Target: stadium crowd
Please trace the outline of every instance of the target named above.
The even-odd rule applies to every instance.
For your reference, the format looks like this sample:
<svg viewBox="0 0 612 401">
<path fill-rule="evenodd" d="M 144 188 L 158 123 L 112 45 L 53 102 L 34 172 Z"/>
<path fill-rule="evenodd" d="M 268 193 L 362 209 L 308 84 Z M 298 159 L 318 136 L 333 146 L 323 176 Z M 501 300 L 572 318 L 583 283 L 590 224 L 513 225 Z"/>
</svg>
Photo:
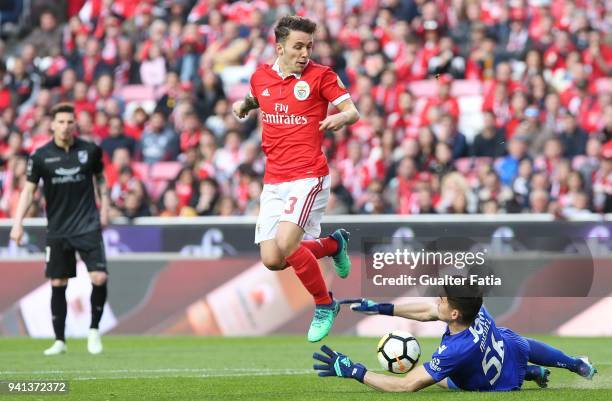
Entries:
<svg viewBox="0 0 612 401">
<path fill-rule="evenodd" d="M 264 158 L 259 146 L 261 130 L 256 111 L 241 123 L 231 114 L 231 103 L 248 93 L 248 79 L 258 64 L 274 62 L 273 21 L 286 14 L 306 15 L 317 22 L 313 60 L 333 67 L 349 89 L 361 115 L 359 123 L 336 132 L 325 132 L 325 152 L 330 162 L 332 187 L 328 213 L 401 214 L 446 213 L 553 213 L 560 217 L 612 211 L 612 5 L 604 0 L 314 0 L 310 1 L 264 0 L 247 1 L 191 0 L 130 1 L 122 0 L 29 1 L 33 29 L 4 35 L 0 50 L 0 217 L 11 217 L 25 179 L 27 155 L 50 139 L 50 107 L 60 101 L 75 102 L 79 136 L 97 142 L 103 149 L 113 205 L 112 217 L 234 215 L 257 215 Z M 0 21 L 17 21 L 12 14 L 0 9 Z M 28 215 L 42 216 L 41 199 Z M 25 2 L 11 2 L 22 13 Z"/>
</svg>

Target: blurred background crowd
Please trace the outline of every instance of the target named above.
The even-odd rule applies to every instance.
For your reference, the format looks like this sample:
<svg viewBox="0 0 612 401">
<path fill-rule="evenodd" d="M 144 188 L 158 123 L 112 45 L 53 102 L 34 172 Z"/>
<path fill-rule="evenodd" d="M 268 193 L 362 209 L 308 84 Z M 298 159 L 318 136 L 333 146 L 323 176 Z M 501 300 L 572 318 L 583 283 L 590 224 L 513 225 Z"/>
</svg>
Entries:
<svg viewBox="0 0 612 401">
<path fill-rule="evenodd" d="M 307 16 L 318 23 L 312 59 L 332 67 L 346 84 L 362 116 L 357 124 L 336 132 L 325 132 L 324 149 L 330 163 L 332 187 L 328 213 L 397 214 L 454 213 L 553 213 L 560 218 L 612 211 L 612 3 L 605 0 L 321 0 L 301 1 L 279 0 L 230 1 L 208 0 L 16 0 L 0 2 L 0 217 L 11 217 L 25 179 L 27 155 L 51 139 L 49 109 L 59 101 L 75 102 L 79 136 L 96 142 L 103 148 L 114 217 L 236 215 L 257 215 L 265 160 L 260 149 L 261 128 L 256 111 L 241 123 L 231 115 L 231 103 L 248 93 L 250 76 L 258 64 L 275 62 L 273 22 L 287 13 Z M 41 196 L 29 216 L 44 216 Z"/>
</svg>

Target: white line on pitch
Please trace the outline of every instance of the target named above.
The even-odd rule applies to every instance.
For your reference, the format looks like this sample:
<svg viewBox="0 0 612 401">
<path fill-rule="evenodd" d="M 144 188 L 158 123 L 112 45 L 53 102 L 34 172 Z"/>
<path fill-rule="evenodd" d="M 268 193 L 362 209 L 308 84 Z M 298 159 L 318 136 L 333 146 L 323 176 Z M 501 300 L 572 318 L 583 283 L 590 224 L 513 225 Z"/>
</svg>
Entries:
<svg viewBox="0 0 612 401">
<path fill-rule="evenodd" d="M 67 379 L 70 380 L 78 381 L 101 380 L 111 380 L 134 379 L 152 379 L 175 378 L 206 378 L 229 377 L 242 377 L 265 376 L 292 375 L 297 375 L 314 374 L 315 370 L 309 369 L 308 370 L 296 371 L 279 371 L 259 372 L 213 373 L 206 373 L 198 375 L 182 375 L 178 376 L 166 375 L 148 375 L 142 376 L 138 375 L 114 377 L 78 377 Z"/>
<path fill-rule="evenodd" d="M 180 373 L 184 372 L 189 373 L 207 372 L 246 373 L 283 374 L 299 374 L 312 371 L 309 369 L 281 369 L 259 368 L 164 368 L 162 369 L 123 369 L 101 370 L 49 370 L 27 371 L 0 371 L 0 375 L 31 374 L 59 374 L 82 373 L 106 373 L 110 374 L 117 373 L 131 373 L 135 374 L 142 373 Z"/>
</svg>

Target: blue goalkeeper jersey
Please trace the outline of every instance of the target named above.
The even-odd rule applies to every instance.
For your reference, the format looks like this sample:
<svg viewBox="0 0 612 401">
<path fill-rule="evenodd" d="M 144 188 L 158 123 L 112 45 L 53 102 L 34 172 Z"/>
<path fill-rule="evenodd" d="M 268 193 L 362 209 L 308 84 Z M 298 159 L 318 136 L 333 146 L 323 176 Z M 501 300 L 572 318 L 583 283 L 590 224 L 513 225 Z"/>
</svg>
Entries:
<svg viewBox="0 0 612 401">
<path fill-rule="evenodd" d="M 528 359 L 529 347 L 525 339 L 508 329 L 496 326 L 493 318 L 483 305 L 480 310 L 477 317 L 471 326 L 461 332 L 452 335 L 447 327 L 439 346 L 432 356 L 431 361 L 425 363 L 424 367 L 436 382 L 449 378 L 459 388 L 463 390 L 480 391 L 504 391 L 520 389 L 524 378 Z"/>
</svg>

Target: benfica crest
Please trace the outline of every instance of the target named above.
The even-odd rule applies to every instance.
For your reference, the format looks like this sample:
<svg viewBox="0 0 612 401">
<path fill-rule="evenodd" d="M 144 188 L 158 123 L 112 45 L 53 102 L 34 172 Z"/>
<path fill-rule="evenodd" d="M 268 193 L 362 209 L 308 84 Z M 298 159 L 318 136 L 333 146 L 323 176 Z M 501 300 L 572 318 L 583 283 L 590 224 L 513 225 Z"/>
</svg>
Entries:
<svg viewBox="0 0 612 401">
<path fill-rule="evenodd" d="M 294 87 L 294 95 L 296 99 L 302 101 L 307 99 L 310 93 L 310 88 L 308 83 L 304 81 L 297 81 Z"/>
</svg>

